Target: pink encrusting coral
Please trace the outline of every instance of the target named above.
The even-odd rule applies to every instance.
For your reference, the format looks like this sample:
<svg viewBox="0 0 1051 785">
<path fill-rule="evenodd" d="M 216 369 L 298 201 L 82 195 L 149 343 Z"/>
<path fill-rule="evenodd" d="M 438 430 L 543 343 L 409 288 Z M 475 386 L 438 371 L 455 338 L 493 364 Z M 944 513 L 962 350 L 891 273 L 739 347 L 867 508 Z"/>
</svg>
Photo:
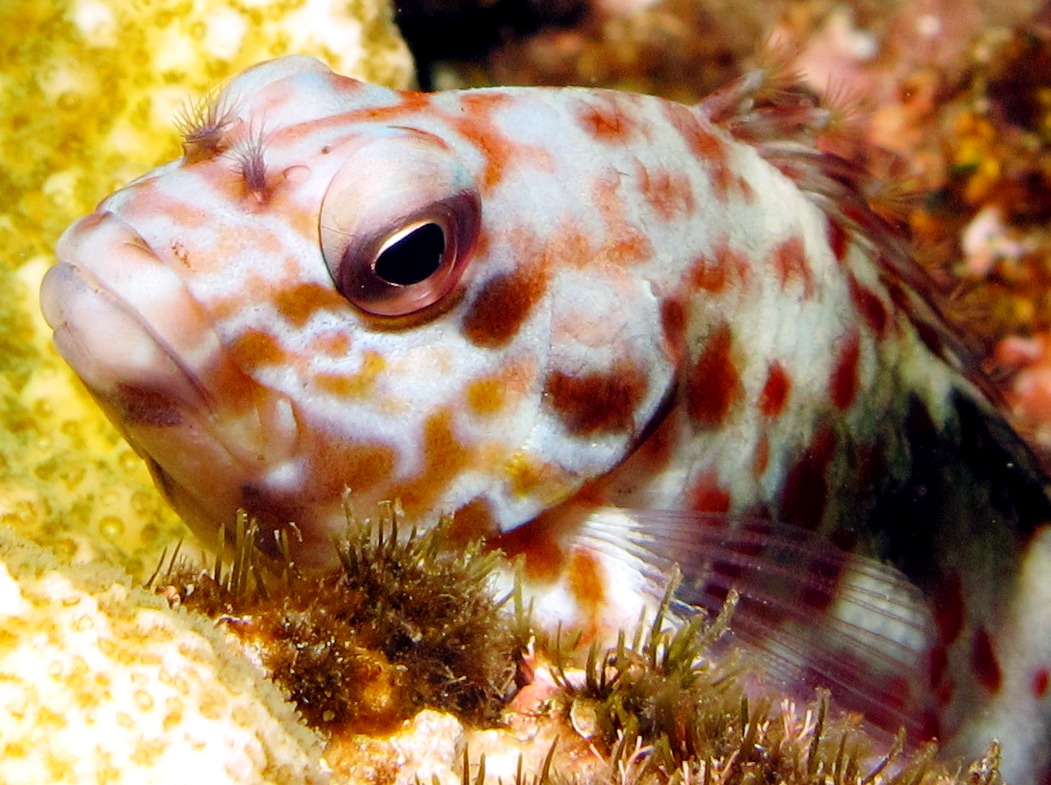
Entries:
<svg viewBox="0 0 1051 785">
<path fill-rule="evenodd" d="M 975 758 L 1002 735 L 1006 770 L 1016 783 L 1035 783 L 1047 766 L 1051 702 L 1031 685 L 1051 656 L 1048 610 L 1038 600 L 1051 534 L 1040 526 L 1051 511 L 1039 465 L 990 402 L 968 347 L 942 319 L 934 292 L 892 225 L 868 205 L 871 184 L 853 164 L 832 154 L 839 118 L 773 66 L 758 69 L 694 106 L 603 90 L 502 88 L 429 94 L 393 91 L 336 75 L 314 59 L 293 56 L 256 66 L 232 81 L 188 130 L 184 155 L 115 193 L 64 233 L 40 296 L 59 349 L 141 456 L 176 509 L 206 538 L 243 508 L 260 522 L 259 546 L 275 554 L 284 541 L 302 566 L 333 562 L 330 538 L 344 526 L 344 489 L 357 506 L 400 498 L 408 523 L 425 526 L 452 510 L 452 543 L 480 539 L 524 559 L 524 578 L 540 625 L 571 627 L 607 640 L 660 602 L 665 571 L 677 563 L 683 574 L 676 607 L 720 607 L 733 589 L 740 593 L 734 634 L 768 655 L 772 673 L 800 689 L 827 684 L 839 700 L 890 731 L 903 724 L 913 740 L 936 735 Z"/>
</svg>

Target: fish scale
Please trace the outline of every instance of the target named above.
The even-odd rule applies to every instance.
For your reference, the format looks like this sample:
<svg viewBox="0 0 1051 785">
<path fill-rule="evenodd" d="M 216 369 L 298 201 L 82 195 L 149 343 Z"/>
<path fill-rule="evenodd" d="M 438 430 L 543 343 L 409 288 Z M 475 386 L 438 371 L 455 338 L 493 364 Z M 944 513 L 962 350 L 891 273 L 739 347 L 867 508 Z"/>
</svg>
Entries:
<svg viewBox="0 0 1051 785">
<path fill-rule="evenodd" d="M 878 726 L 948 739 L 950 751 L 976 756 L 998 735 L 1012 783 L 1037 783 L 1048 767 L 1051 559 L 1050 506 L 1039 463 L 1000 417 L 964 346 L 938 315 L 934 295 L 892 227 L 869 208 L 859 170 L 816 145 L 831 115 L 770 70 L 756 72 L 694 107 L 603 89 L 499 88 L 429 94 L 391 91 L 339 76 L 310 58 L 290 57 L 257 66 L 236 78 L 184 123 L 184 156 L 117 191 L 63 234 L 40 297 L 57 346 L 151 470 L 162 492 L 205 540 L 244 508 L 261 522 L 261 547 L 274 549 L 273 533 L 295 526 L 297 560 L 308 566 L 333 562 L 330 537 L 344 525 L 344 491 L 360 510 L 396 497 L 410 522 L 424 526 L 454 511 L 454 539 L 480 537 L 525 560 L 524 575 L 542 625 L 571 625 L 605 639 L 655 606 L 672 566 L 681 569 L 680 608 L 717 608 L 733 588 L 741 593 L 734 635 L 766 655 L 772 675 L 805 689 L 827 684 L 842 705 L 861 709 Z"/>
</svg>

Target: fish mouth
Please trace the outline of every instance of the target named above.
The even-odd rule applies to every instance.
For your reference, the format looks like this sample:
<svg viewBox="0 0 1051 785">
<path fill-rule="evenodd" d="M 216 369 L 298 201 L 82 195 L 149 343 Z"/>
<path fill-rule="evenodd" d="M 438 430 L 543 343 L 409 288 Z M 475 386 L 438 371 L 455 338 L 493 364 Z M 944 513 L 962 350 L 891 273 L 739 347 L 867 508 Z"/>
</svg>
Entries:
<svg viewBox="0 0 1051 785">
<path fill-rule="evenodd" d="M 167 268 L 137 232 L 111 212 L 99 212 L 78 220 L 61 237 L 56 248 L 58 263 L 47 271 L 41 286 L 40 300 L 44 318 L 53 329 L 56 348 L 93 394 L 116 406 L 119 424 L 146 423 L 159 426 L 177 425 L 176 412 L 182 408 L 212 409 L 215 405 L 200 379 L 200 371 L 221 349 L 219 338 L 175 272 Z"/>
<path fill-rule="evenodd" d="M 60 237 L 56 249 L 58 261 L 45 275 L 39 296 L 43 315 L 54 331 L 54 345 L 136 452 L 161 471 L 183 493 L 169 500 L 190 524 L 200 523 L 213 533 L 217 523 L 231 521 L 241 502 L 241 488 L 252 483 L 265 483 L 266 474 L 293 454 L 299 430 L 291 404 L 284 396 L 251 380 L 233 364 L 209 315 L 187 287 L 178 270 L 168 266 L 133 227 L 112 212 L 100 211 L 77 221 Z"/>
</svg>

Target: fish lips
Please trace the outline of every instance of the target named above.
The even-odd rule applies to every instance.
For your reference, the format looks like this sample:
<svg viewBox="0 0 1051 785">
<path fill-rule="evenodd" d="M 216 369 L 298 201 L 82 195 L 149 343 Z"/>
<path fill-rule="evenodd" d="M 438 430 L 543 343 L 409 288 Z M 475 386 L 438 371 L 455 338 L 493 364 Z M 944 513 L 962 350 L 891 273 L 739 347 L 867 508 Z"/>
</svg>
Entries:
<svg viewBox="0 0 1051 785">
<path fill-rule="evenodd" d="M 210 395 L 200 381 L 202 369 L 221 351 L 220 340 L 175 272 L 164 265 L 138 233 L 112 212 L 99 212 L 78 220 L 60 238 L 56 249 L 59 262 L 46 273 L 40 290 L 41 306 L 45 319 L 54 331 L 55 346 L 95 396 L 100 398 L 121 426 L 141 423 L 158 426 L 178 425 L 180 409 L 210 409 Z"/>
</svg>

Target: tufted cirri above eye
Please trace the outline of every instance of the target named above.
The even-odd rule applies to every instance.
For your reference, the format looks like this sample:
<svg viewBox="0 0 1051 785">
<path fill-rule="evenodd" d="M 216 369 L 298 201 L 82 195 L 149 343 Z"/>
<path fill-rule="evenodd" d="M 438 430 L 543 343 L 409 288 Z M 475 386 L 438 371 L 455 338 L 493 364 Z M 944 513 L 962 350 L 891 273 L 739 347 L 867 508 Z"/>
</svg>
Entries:
<svg viewBox="0 0 1051 785">
<path fill-rule="evenodd" d="M 338 290 L 346 299 L 361 310 L 381 316 L 402 316 L 431 306 L 453 290 L 468 263 L 480 230 L 480 197 L 472 175 L 444 144 L 424 133 L 407 129 L 399 129 L 355 147 L 333 177 L 323 199 L 320 215 L 320 235 L 323 257 Z"/>
</svg>

